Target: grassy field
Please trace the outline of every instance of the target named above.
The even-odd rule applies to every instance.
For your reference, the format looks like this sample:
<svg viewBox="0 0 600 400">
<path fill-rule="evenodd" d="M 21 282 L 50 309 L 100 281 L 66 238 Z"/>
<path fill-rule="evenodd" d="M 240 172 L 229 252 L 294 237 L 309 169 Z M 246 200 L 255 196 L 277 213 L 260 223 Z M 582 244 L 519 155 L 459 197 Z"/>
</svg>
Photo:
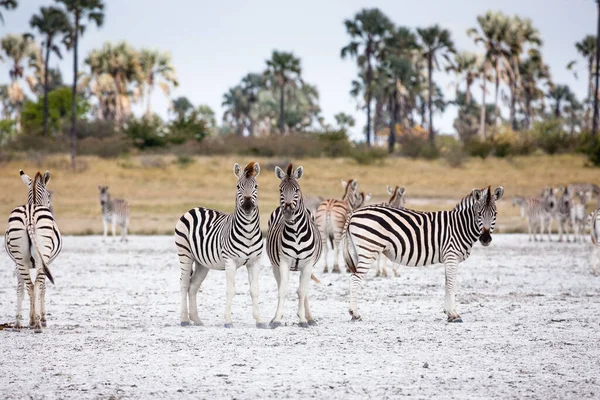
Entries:
<svg viewBox="0 0 600 400">
<path fill-rule="evenodd" d="M 234 156 L 193 158 L 190 163 L 180 163 L 175 156 L 135 156 L 110 160 L 93 157 L 80 157 L 83 172 L 73 173 L 68 170 L 68 155 L 35 159 L 25 156 L 0 164 L 0 214 L 6 217 L 14 207 L 25 202 L 27 190 L 17 174 L 20 168 L 32 176 L 38 171 L 48 170 L 53 174 L 48 188 L 55 190 L 54 199 L 55 214 L 62 232 L 66 234 L 89 234 L 102 232 L 97 185 L 109 185 L 113 198 L 127 198 L 133 209 L 129 232 L 139 234 L 160 234 L 171 233 L 178 218 L 189 209 L 196 206 L 204 206 L 226 211 L 233 210 L 236 179 L 231 171 L 234 161 L 244 165 L 251 160 L 247 157 Z M 519 216 L 519 210 L 510 203 L 514 195 L 533 196 L 539 194 L 545 185 L 565 185 L 571 182 L 600 182 L 599 170 L 585 166 L 585 158 L 573 155 L 517 157 L 508 159 L 470 159 L 460 168 L 450 168 L 444 160 L 429 161 L 400 158 L 390 158 L 378 164 L 363 166 L 350 159 L 295 159 L 293 164 L 304 166 L 306 176 L 300 181 L 304 194 L 336 198 L 342 195 L 340 179 L 358 179 L 360 190 L 372 193 L 371 203 L 387 200 L 386 185 L 401 185 L 407 187 L 407 207 L 422 210 L 451 209 L 456 202 L 476 187 L 503 185 L 505 189 L 505 198 L 499 202 L 498 232 L 524 231 L 525 223 Z M 259 178 L 259 201 L 264 229 L 270 212 L 278 205 L 278 182 L 273 171 L 275 165 L 285 166 L 289 160 L 278 158 L 256 158 L 262 168 Z"/>
</svg>

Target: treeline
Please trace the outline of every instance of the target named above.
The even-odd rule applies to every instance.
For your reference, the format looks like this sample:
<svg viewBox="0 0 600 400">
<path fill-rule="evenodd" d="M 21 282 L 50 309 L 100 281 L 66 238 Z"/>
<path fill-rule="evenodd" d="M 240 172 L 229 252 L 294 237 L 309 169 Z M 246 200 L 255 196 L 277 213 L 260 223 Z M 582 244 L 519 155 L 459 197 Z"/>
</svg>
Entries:
<svg viewBox="0 0 600 400">
<path fill-rule="evenodd" d="M 193 105 L 185 96 L 171 99 L 166 122 L 153 112 L 151 101 L 153 92 L 160 89 L 169 99 L 172 89 L 179 86 L 175 67 L 168 52 L 134 48 L 126 42 L 109 43 L 79 58 L 78 46 L 88 29 L 104 25 L 104 4 L 103 0 L 55 0 L 55 5 L 41 8 L 30 20 L 30 31 L 5 35 L 0 41 L 2 60 L 9 65 L 9 83 L 0 86 L 1 121 L 0 126 L 0 145 L 5 149 L 27 149 L 37 145 L 48 151 L 71 149 L 74 161 L 76 151 L 111 156 L 137 148 L 141 150 L 175 147 L 200 152 L 244 151 L 246 145 L 253 153 L 302 152 L 307 155 L 356 155 L 372 144 L 406 156 L 433 157 L 450 154 L 487 156 L 492 155 L 528 154 L 538 150 L 549 153 L 580 150 L 600 160 L 598 140 L 590 136 L 595 88 L 593 79 L 597 37 L 587 36 L 575 45 L 588 70 L 587 98 L 577 99 L 569 87 L 553 80 L 551 72 L 540 52 L 544 41 L 530 19 L 490 11 L 478 17 L 467 33 L 479 47 L 480 54 L 457 50 L 451 32 L 438 25 L 414 29 L 399 25 L 377 8 L 362 10 L 343 23 L 350 41 L 340 51 L 340 57 L 357 62 L 357 76 L 349 85 L 349 93 L 367 115 L 364 145 L 351 144 L 345 132 L 356 123 L 352 115 L 337 113 L 334 121 L 326 121 L 320 112 L 318 87 L 303 80 L 301 59 L 292 52 L 275 50 L 265 61 L 264 68 L 247 74 L 223 95 L 224 114 L 220 120 L 208 105 Z M 451 104 L 458 106 L 458 115 L 454 122 L 457 140 L 438 133 L 432 121 Z M 50 67 L 51 58 L 60 58 L 65 51 L 74 52 L 73 85 L 64 85 L 61 71 Z M 455 95 L 448 100 L 436 79 L 441 74 L 453 74 Z M 0 1 L 0 9 L 13 10 L 19 3 L 15 0 Z M 136 118 L 131 111 L 134 104 L 143 104 L 144 114 Z M 262 140 L 274 136 L 298 136 L 291 139 Z M 475 87 L 481 88 L 480 100 L 471 93 Z M 572 70 L 578 61 L 564 62 Z M 376 150 L 368 153 L 382 156 L 383 152 Z M 308 151 L 312 145 L 323 148 Z"/>
</svg>

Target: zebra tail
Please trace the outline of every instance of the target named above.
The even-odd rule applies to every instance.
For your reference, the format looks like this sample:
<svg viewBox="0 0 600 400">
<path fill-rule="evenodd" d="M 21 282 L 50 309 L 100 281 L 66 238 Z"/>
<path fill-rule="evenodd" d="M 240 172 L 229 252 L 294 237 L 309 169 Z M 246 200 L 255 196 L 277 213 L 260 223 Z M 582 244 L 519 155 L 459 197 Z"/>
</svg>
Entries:
<svg viewBox="0 0 600 400">
<path fill-rule="evenodd" d="M 313 274 L 311 274 L 311 279 L 317 283 L 318 284 L 320 284 L 321 283 L 319 279 Z"/>
<path fill-rule="evenodd" d="M 332 227 L 331 222 L 331 213 L 329 209 L 328 211 L 327 209 L 325 226 L 326 230 L 326 234 L 329 240 L 330 247 L 333 249 L 334 247 L 334 236 Z"/>
<path fill-rule="evenodd" d="M 40 251 L 37 241 L 35 233 L 35 227 L 33 224 L 29 224 L 27 230 L 29 238 L 35 249 L 38 255 L 42 265 L 43 270 L 45 274 L 52 284 L 54 284 L 54 280 L 52 275 L 46 263 L 43 258 L 42 254 Z"/>
<path fill-rule="evenodd" d="M 343 233 L 342 239 L 343 255 L 345 263 L 348 269 L 353 273 L 357 273 L 357 265 L 358 259 L 356 249 L 351 236 L 349 233 L 348 229 L 345 229 Z M 346 228 L 348 227 L 348 223 L 346 223 Z"/>
</svg>

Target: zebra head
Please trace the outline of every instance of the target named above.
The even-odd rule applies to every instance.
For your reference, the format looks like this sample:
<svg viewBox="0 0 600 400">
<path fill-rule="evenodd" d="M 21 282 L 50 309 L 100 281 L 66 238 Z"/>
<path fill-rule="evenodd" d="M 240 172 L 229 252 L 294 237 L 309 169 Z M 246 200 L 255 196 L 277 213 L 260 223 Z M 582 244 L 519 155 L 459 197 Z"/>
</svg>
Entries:
<svg viewBox="0 0 600 400">
<path fill-rule="evenodd" d="M 51 203 L 50 194 L 46 186 L 50 179 L 50 174 L 47 170 L 42 177 L 41 172 L 37 172 L 33 180 L 26 174 L 20 169 L 20 175 L 22 180 L 28 187 L 28 204 L 32 204 L 39 205 L 46 207 L 51 208 Z"/>
<path fill-rule="evenodd" d="M 236 208 L 240 207 L 247 215 L 257 208 L 257 197 L 258 185 L 256 179 L 260 172 L 260 165 L 256 162 L 250 162 L 243 170 L 239 164 L 235 162 L 233 171 L 236 177 L 238 178 L 236 196 Z"/>
<path fill-rule="evenodd" d="M 110 195 L 108 191 L 109 187 L 110 186 L 98 186 L 99 192 L 99 198 L 101 206 L 105 206 L 104 205 L 109 203 L 110 201 Z"/>
<path fill-rule="evenodd" d="M 541 196 L 545 203 L 545 207 L 548 212 L 554 212 L 558 207 L 559 203 L 557 197 L 559 190 L 558 188 L 554 188 L 547 186 L 543 191 Z"/>
<path fill-rule="evenodd" d="M 351 208 L 354 210 L 360 207 L 364 201 L 364 199 L 358 191 L 358 182 L 354 179 L 347 181 L 342 179 L 341 182 L 342 186 L 344 189 L 344 194 L 341 200 L 347 200 Z"/>
<path fill-rule="evenodd" d="M 275 174 L 277 178 L 281 180 L 280 187 L 280 205 L 283 211 L 283 216 L 286 221 L 292 221 L 296 219 L 295 216 L 304 209 L 301 190 L 298 181 L 303 177 L 303 167 L 301 166 L 294 171 L 293 166 L 290 162 L 287 168 L 287 172 L 285 172 L 278 166 L 275 167 Z"/>
<path fill-rule="evenodd" d="M 484 246 L 488 246 L 492 240 L 491 233 L 493 233 L 495 227 L 497 211 L 496 206 L 496 201 L 503 197 L 504 190 L 501 186 L 495 189 L 493 194 L 489 185 L 488 187 L 480 190 L 476 189 L 473 190 L 472 195 L 475 202 L 473 206 L 480 228 L 479 242 Z"/>
<path fill-rule="evenodd" d="M 406 188 L 397 186 L 394 188 L 387 186 L 387 192 L 391 196 L 388 202 L 389 205 L 396 208 L 404 208 L 405 204 L 405 198 Z"/>
</svg>

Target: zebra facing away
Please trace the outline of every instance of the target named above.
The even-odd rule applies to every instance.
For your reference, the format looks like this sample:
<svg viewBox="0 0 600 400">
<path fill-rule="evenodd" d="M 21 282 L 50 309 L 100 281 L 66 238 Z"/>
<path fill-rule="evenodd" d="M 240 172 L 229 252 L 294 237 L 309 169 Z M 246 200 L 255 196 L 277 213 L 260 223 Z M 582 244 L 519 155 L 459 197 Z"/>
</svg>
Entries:
<svg viewBox="0 0 600 400">
<path fill-rule="evenodd" d="M 260 165 L 256 162 L 250 162 L 243 170 L 239 164 L 234 164 L 233 172 L 238 179 L 234 212 L 229 214 L 202 207 L 195 208 L 185 213 L 176 224 L 174 237 L 180 264 L 181 326 L 190 325 L 190 320 L 196 325 L 202 325 L 197 309 L 197 293 L 209 270 L 224 270 L 226 278 L 225 328 L 232 328 L 231 307 L 235 291 L 235 274 L 237 269 L 243 265 L 247 266 L 252 306 L 252 314 L 258 328 L 267 328 L 261 317 L 259 306 L 259 283 L 260 261 L 262 253 L 262 239 L 257 198 L 258 186 L 256 179 L 260 172 Z"/>
<path fill-rule="evenodd" d="M 287 173 L 277 166 L 274 173 L 280 181 L 280 205 L 271 213 L 268 224 L 267 245 L 267 251 L 278 287 L 278 303 L 275 315 L 270 324 L 272 328 L 280 327 L 284 309 L 284 303 L 287 292 L 290 271 L 300 271 L 300 281 L 298 291 L 298 314 L 300 328 L 316 324 L 310 312 L 308 296 L 308 287 L 310 279 L 318 281 L 312 274 L 313 265 L 321 258 L 322 244 L 319 231 L 309 212 L 305 207 L 298 180 L 303 177 L 303 167 L 299 167 L 294 171 L 291 162 L 287 168 Z"/>
<path fill-rule="evenodd" d="M 598 268 L 598 264 L 600 260 L 600 208 L 597 209 L 588 216 L 588 219 L 590 223 L 590 232 L 593 248 L 591 256 L 592 272 L 595 275 L 597 275 Z"/>
<path fill-rule="evenodd" d="M 116 227 L 118 224 L 121 228 L 121 241 L 127 241 L 127 233 L 130 215 L 130 207 L 127 201 L 122 199 L 111 199 L 110 195 L 108 191 L 109 187 L 107 186 L 98 186 L 99 192 L 99 198 L 101 206 L 102 218 L 104 231 L 103 236 L 106 239 L 108 227 L 108 223 L 112 224 L 112 231 L 113 239 L 116 235 Z"/>
<path fill-rule="evenodd" d="M 324 266 L 324 273 L 328 273 L 328 251 L 327 240 L 330 243 L 334 257 L 333 273 L 340 273 L 339 262 L 339 246 L 342 236 L 343 230 L 347 217 L 351 211 L 360 207 L 365 201 L 365 195 L 358 192 L 358 182 L 352 179 L 347 182 L 345 180 L 341 180 L 342 187 L 344 188 L 344 194 L 341 200 L 335 199 L 328 199 L 324 201 L 319 205 L 315 216 L 315 220 L 321 236 L 323 252 Z"/>
<path fill-rule="evenodd" d="M 5 235 L 5 248 L 7 253 L 16 264 L 17 272 L 17 295 L 16 328 L 21 327 L 22 313 L 22 305 L 24 294 L 24 287 L 26 288 L 30 299 L 29 326 L 34 328 L 34 332 L 39 333 L 46 326 L 45 295 L 46 287 L 45 283 L 46 277 L 54 284 L 54 279 L 48 267 L 58 255 L 62 248 L 62 240 L 58 227 L 50 210 L 50 195 L 46 188 L 50 175 L 48 171 L 42 176 L 38 171 L 33 180 L 21 170 L 20 174 L 23 181 L 28 187 L 28 203 L 13 210 L 10 215 Z M 35 270 L 37 273 L 33 283 L 30 274 L 30 270 Z"/>
<path fill-rule="evenodd" d="M 477 239 L 485 247 L 491 243 L 496 221 L 496 201 L 502 197 L 504 189 L 498 186 L 493 193 L 489 187 L 480 190 L 475 189 L 458 203 L 452 211 L 422 212 L 405 209 L 397 209 L 384 205 L 368 206 L 355 212 L 350 218 L 345 237 L 344 256 L 346 263 L 352 270 L 350 289 L 350 313 L 353 320 L 359 320 L 356 297 L 369 268 L 379 253 L 385 254 L 391 261 L 407 266 L 423 266 L 440 263 L 445 264 L 445 304 L 444 309 L 449 322 L 463 322 L 455 307 L 455 287 L 458 264 L 468 258 Z"/>
<path fill-rule="evenodd" d="M 394 188 L 387 186 L 387 193 L 391 196 L 387 203 L 388 206 L 400 209 L 405 207 L 405 200 L 406 188 L 397 186 Z M 376 277 L 382 276 L 384 277 L 388 277 L 387 268 L 386 269 L 387 259 L 383 258 L 383 254 L 379 254 L 377 264 Z M 392 262 L 392 268 L 394 276 L 397 277 L 399 276 L 398 269 L 398 264 Z"/>
</svg>

